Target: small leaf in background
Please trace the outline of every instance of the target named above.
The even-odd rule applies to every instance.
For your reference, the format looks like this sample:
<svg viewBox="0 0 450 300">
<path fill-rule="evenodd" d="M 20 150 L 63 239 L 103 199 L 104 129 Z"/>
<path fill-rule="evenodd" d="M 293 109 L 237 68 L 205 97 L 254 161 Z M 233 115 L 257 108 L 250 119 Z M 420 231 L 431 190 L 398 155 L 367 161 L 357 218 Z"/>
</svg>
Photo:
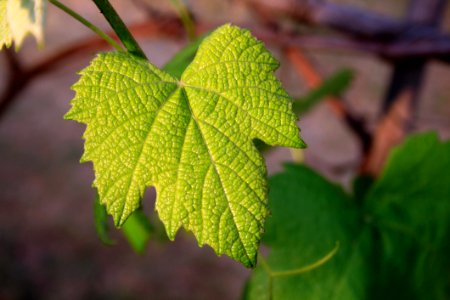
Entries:
<svg viewBox="0 0 450 300">
<path fill-rule="evenodd" d="M 340 188 L 332 184 L 305 166 L 288 165 L 283 173 L 271 177 L 270 184 L 269 204 L 272 214 L 267 220 L 266 231 L 262 243 L 270 248 L 265 267 L 260 257 L 260 262 L 248 284 L 245 299 L 365 299 L 370 280 L 369 274 L 372 267 L 371 251 L 372 247 L 369 231 L 360 220 L 359 214 L 352 201 Z M 291 271 L 307 266 L 319 261 L 329 254 L 336 246 L 336 242 L 340 245 L 334 257 L 329 256 L 329 260 L 306 273 L 280 276 L 276 276 L 276 273 Z"/>
<path fill-rule="evenodd" d="M 381 238 L 380 245 L 382 256 L 379 273 L 376 277 L 380 280 L 379 287 L 376 291 L 384 297 L 389 294 L 389 299 L 450 299 L 450 142 L 440 142 L 435 133 L 426 133 L 407 138 L 405 143 L 393 151 L 381 176 L 367 196 L 368 205 L 373 214 L 374 222 L 379 229 Z M 375 299 L 379 294 L 374 294 Z"/>
<path fill-rule="evenodd" d="M 145 214 L 142 209 L 139 209 L 134 211 L 126 221 L 121 228 L 123 232 L 129 243 L 132 247 L 137 253 L 142 253 L 144 252 L 152 234 L 154 230 L 148 218 Z"/>
<path fill-rule="evenodd" d="M 291 106 L 291 100 L 273 73 L 279 65 L 266 48 L 247 31 L 231 25 L 224 25 L 205 38 L 201 44 L 194 59 L 183 73 L 180 80 L 141 59 L 125 53 L 101 53 L 82 73 L 79 82 L 74 85 L 76 96 L 66 117 L 88 125 L 85 134 L 85 150 L 82 161 L 93 160 L 96 177 L 94 184 L 99 193 L 101 203 L 106 204 L 107 210 L 112 215 L 117 226 L 121 226 L 132 212 L 138 208 L 145 188 L 154 184 L 158 194 L 156 208 L 169 236 L 172 240 L 181 226 L 193 232 L 200 245 L 208 244 L 219 254 L 226 254 L 248 267 L 254 266 L 265 219 L 268 213 L 266 171 L 263 159 L 253 144 L 253 139 L 258 138 L 269 144 L 304 148 Z"/>
<path fill-rule="evenodd" d="M 26 36 L 32 34 L 36 39 L 40 47 L 43 43 L 43 34 L 45 18 L 45 14 L 46 0 L 0 0 L 0 51 L 5 46 L 9 48 L 14 40 L 17 51 L 21 47 Z"/>
<path fill-rule="evenodd" d="M 122 226 L 121 230 L 132 248 L 138 253 L 143 253 L 154 230 L 154 229 L 148 218 L 141 209 L 136 209 Z M 100 203 L 97 195 L 94 204 L 94 218 L 96 231 L 101 242 L 107 245 L 112 245 L 116 243 L 116 241 L 111 239 L 110 234 L 110 229 L 108 223 L 110 217 L 107 213 L 105 206 Z"/>
<path fill-rule="evenodd" d="M 107 245 L 112 245 L 116 242 L 110 238 L 110 232 L 108 222 L 109 217 L 106 210 L 105 206 L 100 203 L 98 195 L 97 195 L 94 202 L 94 221 L 97 234 L 101 242 Z"/>
<path fill-rule="evenodd" d="M 309 111 L 323 100 L 328 96 L 337 96 L 341 95 L 344 91 L 348 89 L 354 77 L 353 71 L 348 69 L 343 69 L 333 74 L 322 82 L 320 86 L 312 90 L 306 95 L 298 99 L 294 102 L 293 107 L 294 111 L 298 114 L 303 114 Z"/>
<path fill-rule="evenodd" d="M 7 5 L 8 1 L 2 0 L 0 2 L 0 50 L 4 47 L 2 46 L 10 47 L 12 43 L 12 38 L 8 20 L 7 15 Z"/>
<path fill-rule="evenodd" d="M 187 68 L 194 58 L 199 46 L 203 41 L 210 33 L 208 32 L 187 45 L 174 55 L 169 62 L 164 65 L 162 69 L 171 75 L 177 78 L 181 78 L 181 76 L 186 68 Z"/>
<path fill-rule="evenodd" d="M 375 180 L 371 175 L 358 175 L 353 181 L 352 187 L 353 191 L 353 197 L 359 205 L 363 205 L 364 202 L 366 198 L 367 193 L 369 192 Z"/>
</svg>

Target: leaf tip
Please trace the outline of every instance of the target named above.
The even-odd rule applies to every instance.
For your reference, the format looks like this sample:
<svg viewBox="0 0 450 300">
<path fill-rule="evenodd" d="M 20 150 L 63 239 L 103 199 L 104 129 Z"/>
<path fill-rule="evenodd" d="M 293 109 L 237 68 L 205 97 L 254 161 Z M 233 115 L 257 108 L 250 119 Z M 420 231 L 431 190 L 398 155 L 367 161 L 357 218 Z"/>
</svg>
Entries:
<svg viewBox="0 0 450 300">
<path fill-rule="evenodd" d="M 299 137 L 296 143 L 296 148 L 303 149 L 307 148 L 308 146 L 306 142 L 300 137 Z"/>
<path fill-rule="evenodd" d="M 113 221 L 116 228 L 121 228 L 124 224 L 128 218 L 131 214 L 131 213 L 125 211 L 121 211 L 121 212 L 114 209 L 114 207 L 112 207 L 109 205 L 107 205 L 107 209 L 109 214 L 113 217 Z"/>
<path fill-rule="evenodd" d="M 72 109 L 68 111 L 63 117 L 64 120 L 74 120 L 73 116 Z"/>
</svg>

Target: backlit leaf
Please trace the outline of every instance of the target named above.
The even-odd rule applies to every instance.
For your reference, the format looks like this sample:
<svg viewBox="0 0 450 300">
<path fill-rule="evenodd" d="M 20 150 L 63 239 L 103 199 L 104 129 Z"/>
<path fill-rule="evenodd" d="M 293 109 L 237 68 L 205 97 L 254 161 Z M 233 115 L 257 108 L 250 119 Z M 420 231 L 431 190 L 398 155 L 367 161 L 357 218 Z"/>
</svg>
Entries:
<svg viewBox="0 0 450 300">
<path fill-rule="evenodd" d="M 187 67 L 179 80 L 143 60 L 124 53 L 101 53 L 82 73 L 79 82 L 73 87 L 77 94 L 66 117 L 86 124 L 84 161 L 93 161 L 96 175 L 94 185 L 98 190 L 101 199 L 119 227 L 138 206 L 145 188 L 154 184 L 158 194 L 156 208 L 170 238 L 174 238 L 179 228 L 183 226 L 194 233 L 200 244 L 209 244 L 219 254 L 226 254 L 249 267 L 254 265 L 265 218 L 268 214 L 266 172 L 263 159 L 254 146 L 253 139 L 258 138 L 269 144 L 293 147 L 303 147 L 289 97 L 273 74 L 279 64 L 258 40 L 248 32 L 227 24 L 219 28 L 204 40 L 191 64 Z"/>
</svg>

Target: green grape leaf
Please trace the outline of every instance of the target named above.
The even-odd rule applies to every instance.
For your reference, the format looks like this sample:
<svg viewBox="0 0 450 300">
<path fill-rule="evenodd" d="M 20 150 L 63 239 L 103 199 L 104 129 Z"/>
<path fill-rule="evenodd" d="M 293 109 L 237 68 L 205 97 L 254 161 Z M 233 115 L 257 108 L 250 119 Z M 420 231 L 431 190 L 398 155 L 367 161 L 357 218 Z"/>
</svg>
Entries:
<svg viewBox="0 0 450 300">
<path fill-rule="evenodd" d="M 97 194 L 94 203 L 94 224 L 96 229 L 97 235 L 101 242 L 105 244 L 106 245 L 112 245 L 116 242 L 110 237 L 110 232 L 108 222 L 108 217 L 106 209 L 100 202 Z"/>
<path fill-rule="evenodd" d="M 226 254 L 249 267 L 254 266 L 265 219 L 268 213 L 266 171 L 263 159 L 251 141 L 258 138 L 269 144 L 296 147 L 304 147 L 291 106 L 291 99 L 273 74 L 279 65 L 262 43 L 256 40 L 249 32 L 230 25 L 223 25 L 203 41 L 193 61 L 186 69 L 179 80 L 143 60 L 124 53 L 101 53 L 81 74 L 81 78 L 73 87 L 76 93 L 71 109 L 64 117 L 87 124 L 83 161 L 93 161 L 96 177 L 94 185 L 98 190 L 100 199 L 114 219 L 117 226 L 122 225 L 131 212 L 138 208 L 146 186 L 154 185 L 158 194 L 156 208 L 170 238 L 173 239 L 181 226 L 194 233 L 200 245 L 208 244 L 219 254 Z"/>
<path fill-rule="evenodd" d="M 127 219 L 121 228 L 124 235 L 133 249 L 138 253 L 143 253 L 154 230 L 153 226 L 141 208 L 139 208 L 132 213 Z M 117 242 L 110 237 L 110 230 L 108 222 L 110 217 L 107 213 L 105 206 L 100 203 L 98 195 L 97 194 L 94 204 L 94 221 L 98 237 L 103 244 L 110 246 Z"/>
<path fill-rule="evenodd" d="M 269 247 L 267 259 L 259 258 L 259 263 L 247 285 L 244 299 L 366 299 L 366 292 L 370 282 L 369 274 L 372 267 L 372 245 L 370 230 L 361 222 L 358 211 L 352 200 L 338 187 L 330 183 L 307 167 L 299 165 L 287 165 L 285 171 L 270 178 L 269 206 L 272 213 L 267 219 L 266 232 L 263 237 L 263 244 Z M 335 247 L 338 242 L 339 248 Z"/>
<path fill-rule="evenodd" d="M 374 182 L 369 178 L 358 178 L 355 182 L 354 198 L 351 199 L 338 188 L 304 166 L 288 166 L 285 172 L 270 178 L 269 206 L 273 215 L 268 218 L 263 243 L 270 248 L 267 260 L 261 258 L 249 281 L 244 295 L 246 299 L 448 299 L 450 294 L 449 272 L 450 268 L 450 190 L 450 141 L 442 143 L 433 132 L 409 137 L 406 142 L 393 151 L 380 178 Z M 340 241 L 340 247 L 334 257 L 329 252 L 335 240 Z"/>
<path fill-rule="evenodd" d="M 43 45 L 43 33 L 45 14 L 46 1 L 42 0 L 0 0 L 0 51 L 5 46 L 9 48 L 14 40 L 17 49 L 19 49 L 27 35 L 32 34 L 36 39 L 39 45 Z"/>
<path fill-rule="evenodd" d="M 380 266 L 380 272 L 376 277 L 379 281 L 376 291 L 383 295 L 390 295 L 389 299 L 449 299 L 450 293 L 450 280 L 449 276 L 450 264 L 450 189 L 450 141 L 440 142 L 435 133 L 423 133 L 407 139 L 404 144 L 394 150 L 390 156 L 380 178 L 369 192 L 366 199 L 367 205 L 372 214 L 373 222 L 379 229 L 381 241 L 380 246 L 383 257 Z M 375 299 L 380 299 L 379 294 L 374 294 Z"/>
</svg>

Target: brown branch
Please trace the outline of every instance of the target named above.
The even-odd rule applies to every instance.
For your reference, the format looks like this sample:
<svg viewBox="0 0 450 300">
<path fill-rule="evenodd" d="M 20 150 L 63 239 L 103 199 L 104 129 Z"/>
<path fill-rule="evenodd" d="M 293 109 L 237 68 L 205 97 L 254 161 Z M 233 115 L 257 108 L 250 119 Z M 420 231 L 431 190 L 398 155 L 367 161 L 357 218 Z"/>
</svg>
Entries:
<svg viewBox="0 0 450 300">
<path fill-rule="evenodd" d="M 81 42 L 77 42 L 51 55 L 42 61 L 30 68 L 26 73 L 39 74 L 49 71 L 57 65 L 75 55 L 78 55 L 83 52 L 108 48 L 109 46 L 105 41 L 96 36 L 92 37 Z M 181 24 L 179 23 L 178 19 L 170 17 L 166 17 L 144 21 L 146 22 L 131 25 L 129 28 L 133 35 L 138 38 L 150 38 L 148 37 L 156 38 L 161 37 L 182 38 L 184 35 Z M 116 38 L 114 32 L 108 32 L 109 35 Z"/>
<path fill-rule="evenodd" d="M 352 49 L 371 52 L 390 59 L 424 56 L 450 62 L 450 36 L 441 32 L 431 24 L 420 21 L 424 14 L 417 10 L 416 14 L 422 14 L 418 21 L 407 20 L 403 21 L 395 19 L 348 5 L 333 4 L 315 0 L 242 0 L 249 4 L 253 10 L 267 18 L 268 13 L 275 18 L 277 15 L 288 16 L 301 23 L 335 30 L 345 35 L 345 38 L 335 38 L 331 40 L 315 40 L 316 44 L 332 46 L 334 45 L 347 50 Z M 430 2 L 430 6 L 439 9 L 439 7 Z M 296 46 L 301 47 L 299 39 Z"/>
<path fill-rule="evenodd" d="M 22 67 L 16 54 L 11 48 L 5 49 L 5 52 L 4 52 L 6 59 L 8 69 L 10 73 L 13 73 L 22 72 Z"/>
<path fill-rule="evenodd" d="M 19 61 L 15 52 L 11 49 L 5 49 L 4 54 L 7 62 L 8 74 L 7 81 L 5 90 L 0 98 L 0 118 L 1 120 L 2 113 L 6 111 L 10 106 L 13 102 L 18 93 L 28 84 L 30 78 L 25 71 L 21 65 Z"/>
<path fill-rule="evenodd" d="M 394 64 L 394 70 L 391 81 L 383 105 L 383 111 L 384 113 L 388 112 L 390 107 L 397 98 L 406 91 L 411 91 L 411 108 L 414 111 L 418 98 L 426 68 L 427 59 L 423 57 L 416 59 L 405 59 L 398 61 Z M 443 17 L 443 13 L 445 9 L 446 0 L 411 0 L 410 4 L 408 8 L 407 20 L 411 22 L 415 22 L 429 26 L 432 28 L 438 28 Z"/>
<path fill-rule="evenodd" d="M 276 15 L 288 16 L 301 23 L 333 29 L 349 35 L 371 39 L 392 39 L 405 31 L 406 27 L 404 23 L 379 14 L 374 13 L 363 10 L 350 5 L 339 5 L 316 0 L 279 0 L 275 1 L 269 0 L 244 0 L 260 13 L 265 12 L 270 12 L 271 16 Z"/>
<path fill-rule="evenodd" d="M 276 14 L 290 17 L 302 23 L 336 30 L 346 35 L 373 40 L 393 40 L 403 38 L 412 34 L 416 36 L 418 31 L 421 36 L 432 35 L 442 36 L 442 34 L 432 28 L 422 25 L 415 28 L 416 33 L 411 32 L 411 23 L 407 21 L 396 20 L 386 16 L 358 8 L 352 5 L 334 4 L 316 0 L 244 0 L 248 3 L 257 11 L 269 11 L 272 15 Z"/>
<path fill-rule="evenodd" d="M 437 41 L 431 41 L 427 40 L 421 41 L 404 41 L 386 42 L 359 40 L 346 37 L 309 35 L 302 35 L 295 33 L 278 32 L 256 28 L 252 29 L 253 33 L 262 40 L 271 43 L 305 49 L 314 50 L 323 50 L 335 52 L 338 51 L 347 52 L 356 52 L 365 54 L 376 55 L 389 60 L 399 60 L 409 58 L 421 58 L 436 59 L 450 64 L 450 39 L 445 39 Z"/>
<path fill-rule="evenodd" d="M 368 174 L 375 177 L 379 175 L 389 154 L 392 147 L 400 143 L 406 135 L 405 129 L 410 119 L 410 107 L 412 99 L 412 95 L 411 91 L 405 91 L 404 93 L 400 94 L 398 98 L 390 108 L 387 114 L 382 118 L 378 124 L 373 137 L 373 144 L 367 155 L 364 157 L 360 167 L 360 173 L 364 174 Z"/>
<path fill-rule="evenodd" d="M 9 49 L 5 52 L 9 68 L 9 79 L 5 90 L 0 97 L 0 121 L 22 90 L 35 78 L 52 70 L 65 61 L 81 53 L 110 47 L 104 40 L 96 36 L 94 36 L 80 42 L 76 42 L 50 55 L 41 61 L 30 67 L 24 69 L 20 65 L 14 52 Z M 163 37 L 180 38 L 184 35 L 182 27 L 177 18 L 173 17 L 164 17 L 162 18 L 156 18 L 142 23 L 131 25 L 130 29 L 134 36 L 139 37 Z M 110 37 L 114 37 L 113 32 L 109 32 Z"/>
<path fill-rule="evenodd" d="M 416 57 L 436 58 L 450 63 L 450 40 L 447 36 L 439 35 L 439 39 L 428 38 L 424 39 L 399 38 L 404 30 L 405 24 L 400 21 L 395 21 L 383 16 L 376 15 L 349 7 L 339 7 L 333 15 L 329 10 L 335 6 L 318 1 L 307 0 L 303 1 L 285 0 L 274 1 L 268 0 L 244 0 L 250 3 L 258 3 L 263 5 L 255 7 L 265 9 L 276 7 L 266 16 L 272 16 L 275 11 L 286 13 L 287 7 L 294 7 L 289 13 L 301 20 L 306 20 L 312 24 L 328 25 L 335 29 L 340 26 L 332 25 L 345 16 L 349 18 L 352 14 L 358 15 L 356 23 L 345 18 L 344 25 L 352 28 L 342 29 L 345 31 L 359 30 L 365 34 L 358 34 L 367 38 L 372 35 L 379 38 L 373 41 L 356 38 L 352 35 L 348 36 L 333 37 L 310 35 L 301 35 L 297 33 L 278 32 L 276 27 L 269 25 L 265 28 L 251 28 L 255 35 L 266 42 L 275 44 L 282 47 L 294 47 L 306 49 L 334 51 L 356 51 L 370 54 L 374 54 L 393 59 L 400 59 Z M 52 54 L 42 61 L 14 76 L 14 80 L 9 82 L 6 90 L 0 98 L 0 119 L 20 91 L 33 79 L 38 75 L 50 71 L 67 59 L 81 52 L 97 50 L 108 46 L 96 36 L 69 46 Z M 129 26 L 132 32 L 137 38 L 162 36 L 166 37 L 177 38 L 184 36 L 183 28 L 177 17 L 173 15 L 163 15 L 154 13 L 152 19 L 142 23 Z M 198 22 L 199 33 L 204 32 L 216 26 Z M 381 38 L 388 36 L 398 36 L 394 41 L 387 41 Z M 422 26 L 414 29 L 421 29 L 422 34 L 427 31 L 430 27 Z M 328 24 L 323 20 L 327 18 L 336 19 Z M 365 26 L 359 26 L 359 22 L 364 22 Z M 375 23 L 384 24 L 376 27 Z M 266 22 L 273 24 L 277 22 Z"/>
<path fill-rule="evenodd" d="M 426 74 L 427 59 L 422 57 L 418 59 L 406 59 L 398 61 L 394 64 L 394 71 L 383 103 L 381 120 L 377 126 L 374 136 L 374 141 L 373 146 L 368 155 L 364 157 L 361 168 L 361 172 L 373 175 L 378 175 L 391 149 L 402 141 L 404 137 L 413 125 L 423 81 Z M 411 0 L 408 10 L 407 17 L 407 22 L 414 22 L 435 28 L 439 28 L 445 10 L 446 0 Z"/>
</svg>

